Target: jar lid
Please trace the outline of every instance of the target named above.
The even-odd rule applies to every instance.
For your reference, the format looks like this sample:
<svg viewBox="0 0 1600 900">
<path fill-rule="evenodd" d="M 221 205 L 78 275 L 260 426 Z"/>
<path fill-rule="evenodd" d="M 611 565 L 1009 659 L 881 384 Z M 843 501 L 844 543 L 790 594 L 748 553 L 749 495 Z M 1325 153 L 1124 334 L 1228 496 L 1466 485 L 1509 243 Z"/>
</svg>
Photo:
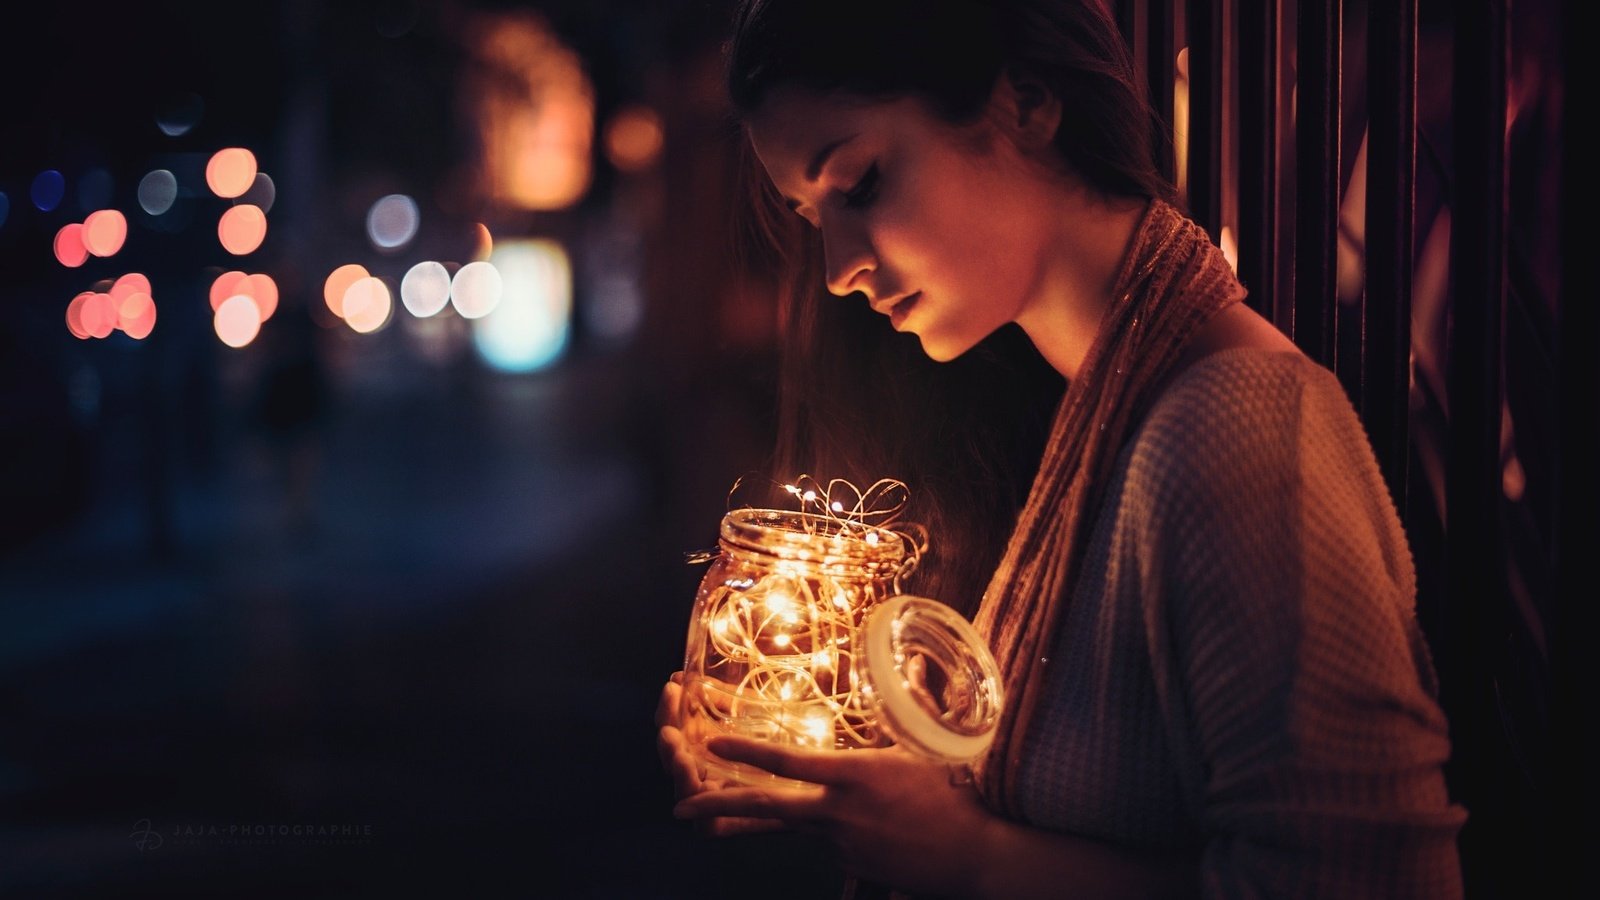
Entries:
<svg viewBox="0 0 1600 900">
<path fill-rule="evenodd" d="M 888 599 L 870 611 L 862 624 L 864 643 L 858 650 L 864 657 L 868 688 L 879 706 L 880 723 L 896 742 L 932 758 L 953 763 L 972 762 L 985 752 L 993 740 L 1003 702 L 1002 681 L 997 663 L 983 638 L 967 620 L 946 604 L 924 597 L 901 595 Z"/>
</svg>

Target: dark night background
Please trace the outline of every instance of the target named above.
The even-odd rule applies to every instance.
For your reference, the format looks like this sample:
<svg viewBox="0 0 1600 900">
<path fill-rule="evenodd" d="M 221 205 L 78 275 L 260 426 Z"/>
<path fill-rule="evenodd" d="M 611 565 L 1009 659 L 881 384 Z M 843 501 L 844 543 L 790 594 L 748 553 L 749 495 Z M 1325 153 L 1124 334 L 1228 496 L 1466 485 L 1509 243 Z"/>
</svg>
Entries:
<svg viewBox="0 0 1600 900">
<path fill-rule="evenodd" d="M 11 4 L 0 16 L 0 437 L 0 895 L 21 897 L 678 896 L 827 896 L 839 882 L 815 848 L 791 838 L 754 838 L 715 849 L 670 816 L 671 790 L 655 759 L 653 711 L 660 683 L 679 665 L 697 570 L 684 555 L 710 545 L 732 481 L 764 462 L 771 437 L 770 308 L 729 272 L 727 127 L 714 70 L 725 4 L 628 2 L 318 4 Z M 653 166 L 621 172 L 597 148 L 592 183 L 580 202 L 552 212 L 509 211 L 474 189 L 470 22 L 532 10 L 583 60 L 599 127 L 621 106 L 644 103 L 659 114 L 667 140 Z M 360 261 L 393 284 L 416 259 L 465 259 L 474 220 L 503 237 L 548 237 L 564 242 L 574 268 L 572 331 L 561 358 L 532 372 L 499 372 L 465 344 L 458 317 L 447 341 L 415 329 L 399 303 L 384 330 L 360 335 L 326 315 L 321 282 L 337 264 Z M 213 151 L 248 146 L 277 186 L 265 243 L 242 261 L 227 257 L 213 227 L 226 202 L 199 190 L 159 218 L 141 211 L 134 192 L 145 171 L 168 166 L 182 179 Z M 75 339 L 62 317 L 73 295 L 130 270 L 150 277 L 159 317 L 150 338 Z M 269 272 L 280 286 L 280 309 L 248 347 L 230 349 L 213 335 L 206 288 L 221 269 Z M 67 269 L 51 253 L 56 230 L 104 204 L 127 212 L 129 237 L 119 254 Z M 362 232 L 368 204 L 395 191 L 417 198 L 422 228 L 403 254 L 378 254 Z M 602 334 L 586 311 L 619 278 L 645 301 L 640 321 Z M 30 202 L 30 181 L 45 168 L 65 175 L 66 197 L 48 213 Z M 281 833 L 293 825 L 330 826 L 336 836 Z M 157 125 L 187 116 L 188 131 L 169 136 Z"/>
</svg>

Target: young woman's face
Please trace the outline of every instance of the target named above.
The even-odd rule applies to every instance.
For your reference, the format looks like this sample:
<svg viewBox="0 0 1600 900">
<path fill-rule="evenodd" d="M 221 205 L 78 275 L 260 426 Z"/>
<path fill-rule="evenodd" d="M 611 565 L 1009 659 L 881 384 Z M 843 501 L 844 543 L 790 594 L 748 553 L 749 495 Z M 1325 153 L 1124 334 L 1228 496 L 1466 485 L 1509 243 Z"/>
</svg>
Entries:
<svg viewBox="0 0 1600 900">
<path fill-rule="evenodd" d="M 959 131 L 931 114 L 918 99 L 875 102 L 796 89 L 779 89 L 769 96 L 748 123 L 752 144 L 769 177 L 794 210 L 822 233 L 828 289 L 841 296 L 858 292 L 898 330 L 917 333 L 928 356 L 941 361 L 953 359 L 1017 316 L 1037 291 L 1048 241 L 1050 208 L 1036 167 L 1026 166 L 1014 144 L 984 124 Z"/>
</svg>

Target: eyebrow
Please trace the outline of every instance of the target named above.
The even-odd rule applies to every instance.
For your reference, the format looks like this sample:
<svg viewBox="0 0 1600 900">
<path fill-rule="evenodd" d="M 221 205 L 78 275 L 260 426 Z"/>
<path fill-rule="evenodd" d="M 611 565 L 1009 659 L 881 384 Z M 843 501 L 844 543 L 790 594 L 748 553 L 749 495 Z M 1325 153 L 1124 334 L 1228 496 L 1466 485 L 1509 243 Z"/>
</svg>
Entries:
<svg viewBox="0 0 1600 900">
<path fill-rule="evenodd" d="M 805 170 L 806 181 L 816 181 L 827 161 L 836 150 L 858 136 L 859 132 L 842 137 L 821 147 L 808 164 Z M 792 199 L 786 199 L 787 206 L 792 210 L 796 210 L 801 203 Z"/>
</svg>

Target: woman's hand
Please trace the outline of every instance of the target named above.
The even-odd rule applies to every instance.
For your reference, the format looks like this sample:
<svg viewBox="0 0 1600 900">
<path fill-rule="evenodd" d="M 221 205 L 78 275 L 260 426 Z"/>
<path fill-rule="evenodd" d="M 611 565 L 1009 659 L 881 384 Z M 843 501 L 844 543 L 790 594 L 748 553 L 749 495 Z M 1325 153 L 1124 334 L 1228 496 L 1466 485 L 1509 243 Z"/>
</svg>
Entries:
<svg viewBox="0 0 1600 900">
<path fill-rule="evenodd" d="M 764 786 L 706 787 L 683 797 L 673 811 L 679 817 L 700 820 L 723 818 L 778 820 L 797 830 L 823 835 L 836 847 L 844 869 L 861 878 L 909 891 L 962 895 L 972 891 L 991 824 L 1000 821 L 987 810 L 971 783 L 953 778 L 949 767 L 898 748 L 839 751 L 809 750 L 726 736 L 711 739 L 710 750 L 727 760 L 748 763 L 782 777 L 811 783 L 816 787 Z"/>
<path fill-rule="evenodd" d="M 692 752 L 680 727 L 679 716 L 682 694 L 682 671 L 673 674 L 661 693 L 655 718 L 658 729 L 658 751 L 663 767 L 672 779 L 676 796 L 680 801 L 705 791 L 724 788 L 723 782 L 707 778 L 705 768 Z M 731 816 L 705 818 L 702 823 L 707 831 L 720 835 L 777 831 L 785 826 L 777 819 Z"/>
</svg>

